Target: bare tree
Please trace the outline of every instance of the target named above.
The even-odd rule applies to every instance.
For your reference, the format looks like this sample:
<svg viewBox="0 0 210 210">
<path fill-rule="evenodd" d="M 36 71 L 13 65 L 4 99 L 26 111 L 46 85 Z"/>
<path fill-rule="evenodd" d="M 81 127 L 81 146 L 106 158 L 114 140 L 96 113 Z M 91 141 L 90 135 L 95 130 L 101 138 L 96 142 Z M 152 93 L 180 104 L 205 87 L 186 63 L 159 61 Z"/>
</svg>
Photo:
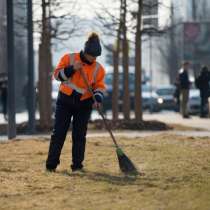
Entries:
<svg viewBox="0 0 210 210">
<path fill-rule="evenodd" d="M 116 46 L 116 48 L 114 45 L 113 52 L 113 65 L 114 69 L 113 80 L 113 87 L 112 102 L 112 106 L 113 120 L 116 121 L 118 120 L 119 109 L 118 102 L 119 95 L 119 91 L 118 86 L 119 88 L 119 63 L 120 45 L 120 37 L 121 29 L 121 25 L 120 23 L 117 35 Z"/>
<path fill-rule="evenodd" d="M 38 85 L 39 101 L 40 121 L 40 125 L 42 129 L 49 129 L 51 125 L 52 108 L 51 103 L 51 86 L 52 64 L 52 56 L 51 51 L 52 45 L 54 40 L 59 40 L 60 43 L 67 40 L 73 36 L 75 36 L 78 30 L 79 26 L 78 22 L 74 21 L 74 16 L 68 11 L 64 10 L 66 3 L 70 3 L 74 1 L 43 0 L 41 1 L 42 15 L 42 20 L 36 20 L 37 27 L 36 27 L 40 34 L 39 55 L 39 78 Z M 59 9 L 62 11 L 64 11 L 63 14 L 56 15 L 53 13 Z"/>
<path fill-rule="evenodd" d="M 52 66 L 51 49 L 51 33 L 50 12 L 50 6 L 51 0 L 42 0 L 42 24 L 41 41 L 39 47 L 39 80 L 38 84 L 39 96 L 39 101 L 40 121 L 40 125 L 42 129 L 46 129 L 50 128 L 51 124 L 51 117 L 52 113 L 51 102 L 51 78 L 50 78 Z"/>
<path fill-rule="evenodd" d="M 141 63 L 141 31 L 142 13 L 142 6 L 143 8 L 142 0 L 138 0 L 138 10 L 136 16 L 136 25 L 135 44 L 135 118 L 137 122 L 141 121 L 142 119 L 142 109 L 141 92 L 141 73 L 142 75 L 141 68 L 142 68 Z"/>
<path fill-rule="evenodd" d="M 122 37 L 122 20 L 123 22 L 122 15 L 122 1 L 124 0 L 120 0 L 119 13 L 119 17 L 112 14 L 111 14 L 109 10 L 102 5 L 100 5 L 101 10 L 110 18 L 108 19 L 103 16 L 102 16 L 100 12 L 96 11 L 96 15 L 98 20 L 100 29 L 101 29 L 106 36 L 113 37 L 114 39 L 114 44 L 111 44 L 112 47 L 110 47 L 110 44 L 106 44 L 102 42 L 105 48 L 112 53 L 113 73 L 113 78 L 112 82 L 113 86 L 112 95 L 112 116 L 114 121 L 118 121 L 119 109 L 119 76 L 120 54 L 122 46 L 121 47 L 122 40 L 121 35 Z"/>
<path fill-rule="evenodd" d="M 123 109 L 124 119 L 129 120 L 130 118 L 130 102 L 129 83 L 129 46 L 127 36 L 127 24 L 126 26 L 127 20 L 127 0 L 123 0 L 122 3 L 122 18 L 123 22 L 122 27 L 122 54 L 123 72 Z"/>
<path fill-rule="evenodd" d="M 52 56 L 51 54 L 52 46 L 58 43 L 62 44 L 66 41 L 72 37 L 80 35 L 78 32 L 81 24 L 76 16 L 71 13 L 74 11 L 76 5 L 76 0 L 33 0 L 34 15 L 35 17 L 33 22 L 34 26 L 34 35 L 40 39 L 39 50 L 39 70 L 38 93 L 39 104 L 40 120 L 40 127 L 43 129 L 49 129 L 51 125 L 51 118 L 52 114 L 51 103 L 51 89 L 52 61 Z M 23 18 L 15 18 L 15 23 L 24 27 L 27 28 L 27 21 Z M 26 2 L 21 1 L 17 0 L 16 5 L 17 7 L 24 8 L 26 7 Z M 27 35 L 23 34 L 25 33 L 16 32 L 16 36 L 22 37 Z M 40 16 L 40 10 L 41 9 L 42 13 Z"/>
<path fill-rule="evenodd" d="M 113 119 L 117 119 L 118 107 L 117 102 L 119 93 L 117 93 L 119 84 L 119 79 L 117 75 L 119 74 L 118 65 L 120 64 L 119 60 L 120 48 L 122 51 L 122 56 L 123 78 L 123 114 L 125 119 L 128 120 L 130 119 L 130 93 L 129 86 L 133 85 L 129 83 L 129 49 L 132 49 L 133 45 L 135 48 L 135 98 L 134 102 L 135 106 L 135 117 L 138 122 L 142 120 L 142 113 L 141 90 L 141 54 L 142 24 L 141 26 L 142 18 L 142 11 L 144 6 L 149 10 L 157 7 L 158 3 L 153 3 L 152 1 L 134 0 L 127 2 L 127 0 L 120 0 L 120 14 L 119 18 L 112 14 L 104 8 L 103 9 L 108 15 L 109 18 L 104 18 L 100 13 L 96 15 L 101 23 L 103 30 L 107 31 L 106 36 L 115 36 L 116 43 L 116 47 L 114 48 L 113 55 L 114 72 L 113 87 L 112 103 Z M 129 33 L 136 38 L 133 40 L 128 40 L 128 33 Z M 137 11 L 133 8 L 134 4 L 137 5 Z"/>
</svg>

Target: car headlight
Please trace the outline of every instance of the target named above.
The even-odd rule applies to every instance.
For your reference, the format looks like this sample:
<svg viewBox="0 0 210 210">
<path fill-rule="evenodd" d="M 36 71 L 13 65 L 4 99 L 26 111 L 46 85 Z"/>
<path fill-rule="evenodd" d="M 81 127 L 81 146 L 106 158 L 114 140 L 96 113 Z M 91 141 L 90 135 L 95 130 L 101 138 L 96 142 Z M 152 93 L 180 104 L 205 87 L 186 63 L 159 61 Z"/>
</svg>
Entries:
<svg viewBox="0 0 210 210">
<path fill-rule="evenodd" d="M 162 104 L 164 102 L 163 98 L 158 98 L 157 100 L 158 104 Z"/>
</svg>

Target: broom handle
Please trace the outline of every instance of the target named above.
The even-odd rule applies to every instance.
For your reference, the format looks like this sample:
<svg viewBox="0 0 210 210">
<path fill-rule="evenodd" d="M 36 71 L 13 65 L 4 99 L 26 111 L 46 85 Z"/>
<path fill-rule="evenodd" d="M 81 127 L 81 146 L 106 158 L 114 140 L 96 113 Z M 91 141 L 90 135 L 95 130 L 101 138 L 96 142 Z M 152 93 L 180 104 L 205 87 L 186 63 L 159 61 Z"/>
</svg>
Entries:
<svg viewBox="0 0 210 210">
<path fill-rule="evenodd" d="M 111 137 L 113 141 L 116 148 L 118 148 L 119 147 L 112 132 L 110 127 L 107 122 L 107 120 L 101 110 L 100 107 L 97 106 L 97 110 L 102 118 L 105 126 Z M 85 73 L 84 73 L 82 69 L 79 69 L 79 71 L 84 81 L 86 86 L 87 86 L 88 90 L 91 94 L 95 103 L 97 103 L 97 102 L 92 89 L 88 83 L 88 81 Z"/>
</svg>

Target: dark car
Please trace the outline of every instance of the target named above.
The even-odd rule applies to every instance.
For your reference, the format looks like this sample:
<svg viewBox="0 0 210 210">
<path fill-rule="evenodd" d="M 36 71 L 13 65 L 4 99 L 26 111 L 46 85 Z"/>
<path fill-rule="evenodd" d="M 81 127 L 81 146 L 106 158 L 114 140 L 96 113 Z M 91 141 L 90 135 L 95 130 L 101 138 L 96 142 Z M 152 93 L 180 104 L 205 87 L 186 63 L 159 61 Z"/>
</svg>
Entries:
<svg viewBox="0 0 210 210">
<path fill-rule="evenodd" d="M 112 102 L 113 84 L 113 73 L 107 73 L 105 77 L 106 91 L 103 106 L 104 111 L 113 109 L 112 108 Z M 131 108 L 133 108 L 134 93 L 135 83 L 135 74 L 133 73 L 129 73 L 129 89 L 131 104 Z M 123 95 L 123 73 L 119 73 L 119 96 L 118 101 L 120 111 L 122 109 Z"/>
<path fill-rule="evenodd" d="M 200 112 L 200 92 L 199 90 L 192 87 L 190 90 L 189 95 L 189 101 L 188 105 L 189 113 L 192 114 L 199 114 Z"/>
<path fill-rule="evenodd" d="M 157 97 L 157 108 L 159 111 L 162 110 L 172 110 L 176 111 L 178 108 L 177 104 L 174 98 L 174 95 L 176 87 L 173 85 L 166 85 L 168 86 L 163 86 L 159 87 L 156 89 Z"/>
<path fill-rule="evenodd" d="M 151 110 L 149 111 L 155 111 L 156 95 L 155 91 L 151 90 L 150 86 L 145 83 L 149 80 L 148 79 L 144 74 L 142 80 L 142 106 L 144 110 L 147 109 Z M 103 104 L 104 110 L 104 111 L 111 110 L 112 108 L 112 102 L 113 82 L 113 73 L 111 72 L 109 73 L 107 73 L 105 78 L 105 82 L 107 89 L 106 93 L 105 94 L 105 99 Z M 129 88 L 130 100 L 131 108 L 133 111 L 134 107 L 135 87 L 135 75 L 134 71 L 130 71 L 129 74 Z M 122 110 L 123 96 L 124 89 L 123 88 L 123 75 L 122 71 L 120 71 L 119 76 L 119 87 L 118 85 L 119 91 L 119 95 L 118 102 L 120 112 Z M 139 87 L 140 89 L 140 84 Z"/>
<path fill-rule="evenodd" d="M 142 106 L 143 110 L 150 110 L 148 111 L 153 112 L 158 111 L 157 108 L 157 95 L 154 89 L 154 88 L 147 84 L 143 84 L 142 87 Z"/>
<path fill-rule="evenodd" d="M 52 80 L 52 90 L 51 94 L 52 100 L 52 106 L 54 112 L 55 110 L 57 97 L 59 89 L 60 83 L 60 82 L 56 80 Z"/>
</svg>

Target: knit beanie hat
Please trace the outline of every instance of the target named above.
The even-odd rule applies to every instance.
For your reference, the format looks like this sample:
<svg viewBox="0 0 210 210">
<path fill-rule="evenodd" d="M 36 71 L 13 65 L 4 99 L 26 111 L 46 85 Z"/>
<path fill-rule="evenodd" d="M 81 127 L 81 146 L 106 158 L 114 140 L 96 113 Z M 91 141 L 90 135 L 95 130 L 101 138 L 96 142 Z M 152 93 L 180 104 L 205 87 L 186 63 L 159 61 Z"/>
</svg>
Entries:
<svg viewBox="0 0 210 210">
<path fill-rule="evenodd" d="M 102 51 L 99 38 L 97 34 L 96 33 L 92 33 L 88 38 L 88 40 L 86 41 L 84 49 L 84 53 L 86 53 L 94 57 L 100 56 L 101 55 L 101 51 Z"/>
</svg>

